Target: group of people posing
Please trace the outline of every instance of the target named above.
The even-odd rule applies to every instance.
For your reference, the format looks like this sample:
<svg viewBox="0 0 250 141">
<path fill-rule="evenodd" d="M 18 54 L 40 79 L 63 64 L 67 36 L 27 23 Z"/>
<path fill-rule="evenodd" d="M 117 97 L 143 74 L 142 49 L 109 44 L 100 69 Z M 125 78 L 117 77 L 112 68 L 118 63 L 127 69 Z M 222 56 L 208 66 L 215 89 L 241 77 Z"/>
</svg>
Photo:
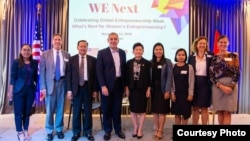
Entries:
<svg viewBox="0 0 250 141">
<path fill-rule="evenodd" d="M 206 37 L 199 37 L 193 42 L 192 49 L 192 54 L 188 56 L 186 50 L 182 48 L 178 49 L 175 54 L 174 63 L 164 55 L 164 47 L 162 43 L 156 43 L 153 48 L 152 60 L 143 59 L 144 45 L 138 42 L 133 45 L 133 50 L 134 58 L 127 61 L 125 51 L 119 48 L 118 49 L 119 37 L 117 33 L 113 32 L 108 35 L 108 47 L 98 52 L 97 58 L 87 55 L 88 43 L 86 40 L 80 40 L 77 44 L 78 54 L 72 56 L 61 48 L 62 42 L 60 34 L 54 34 L 52 41 L 53 48 L 42 53 L 40 65 L 40 92 L 45 96 L 46 114 L 46 120 L 45 127 L 47 134 L 47 140 L 52 141 L 55 134 L 60 139 L 64 138 L 63 128 L 64 106 L 65 96 L 72 101 L 73 107 L 73 121 L 72 125 L 73 135 L 71 140 L 75 141 L 79 139 L 82 133 L 87 139 L 93 141 L 94 137 L 92 133 L 92 102 L 93 98 L 97 97 L 99 92 L 101 96 L 101 105 L 103 116 L 104 140 L 110 140 L 112 129 L 119 138 L 126 139 L 121 127 L 122 101 L 124 94 L 129 98 L 131 118 L 133 125 L 133 132 L 131 136 L 138 139 L 143 138 L 143 126 L 145 119 L 148 100 L 150 97 L 151 103 L 151 111 L 154 117 L 154 127 L 155 131 L 152 136 L 154 140 L 161 140 L 163 137 L 163 131 L 166 118 L 166 114 L 171 113 L 175 115 L 175 124 L 188 124 L 188 120 L 192 114 L 193 124 L 198 124 L 200 112 L 201 114 L 201 121 L 204 125 L 208 123 L 208 109 L 212 104 L 214 109 L 218 114 L 218 121 L 220 125 L 231 124 L 231 114 L 237 110 L 238 87 L 238 81 L 240 72 L 239 67 L 239 61 L 237 53 L 232 53 L 227 50 L 229 43 L 228 37 L 223 35 L 218 40 L 219 53 L 214 54 L 209 51 L 208 43 Z M 32 48 L 27 44 L 22 45 L 20 56 L 18 59 L 14 60 L 11 69 L 11 81 L 8 96 L 14 100 L 14 110 L 16 130 L 19 140 L 26 141 L 31 139 L 28 133 L 29 118 L 32 105 L 34 101 L 37 81 L 38 62 L 32 59 Z M 84 107 L 84 118 L 81 120 L 82 104 Z"/>
</svg>

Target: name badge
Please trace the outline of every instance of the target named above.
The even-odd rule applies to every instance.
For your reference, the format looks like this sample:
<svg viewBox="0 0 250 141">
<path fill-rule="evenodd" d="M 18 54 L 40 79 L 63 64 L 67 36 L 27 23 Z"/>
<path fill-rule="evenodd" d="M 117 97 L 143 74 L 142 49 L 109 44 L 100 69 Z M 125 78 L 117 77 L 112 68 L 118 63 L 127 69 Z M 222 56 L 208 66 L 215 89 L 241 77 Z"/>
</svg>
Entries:
<svg viewBox="0 0 250 141">
<path fill-rule="evenodd" d="M 232 61 L 232 58 L 224 58 L 225 61 Z"/>
<path fill-rule="evenodd" d="M 182 70 L 181 73 L 182 74 L 187 74 L 187 71 L 186 70 Z"/>
<path fill-rule="evenodd" d="M 213 58 L 211 57 L 213 56 L 208 54 L 207 57 L 209 58 Z"/>
<path fill-rule="evenodd" d="M 158 65 L 157 68 L 160 69 L 162 68 L 162 65 Z"/>
<path fill-rule="evenodd" d="M 67 62 L 70 60 L 66 58 L 65 59 L 64 57 L 64 61 Z"/>
</svg>

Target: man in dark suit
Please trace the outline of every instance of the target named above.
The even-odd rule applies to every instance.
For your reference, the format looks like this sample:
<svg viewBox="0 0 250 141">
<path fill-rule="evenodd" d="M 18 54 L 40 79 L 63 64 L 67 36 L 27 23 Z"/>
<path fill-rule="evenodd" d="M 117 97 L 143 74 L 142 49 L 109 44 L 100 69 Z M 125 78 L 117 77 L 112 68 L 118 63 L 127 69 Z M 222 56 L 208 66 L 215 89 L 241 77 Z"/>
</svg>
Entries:
<svg viewBox="0 0 250 141">
<path fill-rule="evenodd" d="M 80 40 L 77 44 L 77 47 L 79 54 L 75 55 L 76 56 L 71 57 L 67 67 L 67 97 L 73 101 L 73 136 L 71 140 L 72 141 L 76 141 L 80 137 L 81 129 L 81 119 L 82 103 L 84 106 L 84 115 L 82 120 L 83 126 L 83 135 L 85 135 L 88 139 L 88 140 L 92 141 L 95 139 L 94 138 L 92 134 L 92 96 L 96 97 L 98 89 L 98 86 L 96 76 L 96 58 L 93 57 L 86 54 L 88 49 L 88 42 L 84 40 Z"/>
<path fill-rule="evenodd" d="M 119 38 L 117 33 L 112 32 L 108 35 L 108 39 L 107 40 L 110 46 L 106 48 L 99 51 L 97 57 L 97 66 L 96 64 L 97 72 L 97 77 L 98 81 L 101 91 L 101 97 L 103 116 L 103 124 L 105 133 L 104 136 L 104 140 L 110 140 L 112 129 L 112 123 L 114 128 L 115 132 L 120 138 L 124 139 L 125 137 L 124 133 L 121 130 L 121 113 L 122 99 L 125 86 L 125 81 L 126 59 L 126 55 L 124 50 L 118 48 L 117 46 L 119 42 Z"/>
<path fill-rule="evenodd" d="M 65 77 L 66 65 L 70 57 L 70 54 L 65 51 L 64 52 L 61 48 L 62 44 L 62 36 L 59 34 L 54 34 L 53 37 L 52 42 L 53 48 L 42 53 L 40 67 L 40 93 L 45 97 L 46 113 L 46 121 L 45 126 L 47 134 L 47 139 L 48 141 L 52 141 L 53 139 L 53 131 L 56 130 L 56 133 L 59 139 L 63 139 L 64 135 L 63 131 L 64 125 L 63 120 L 64 122 L 64 112 L 65 90 L 66 81 Z M 54 114 L 56 114 L 55 118 L 55 122 L 54 119 Z"/>
</svg>

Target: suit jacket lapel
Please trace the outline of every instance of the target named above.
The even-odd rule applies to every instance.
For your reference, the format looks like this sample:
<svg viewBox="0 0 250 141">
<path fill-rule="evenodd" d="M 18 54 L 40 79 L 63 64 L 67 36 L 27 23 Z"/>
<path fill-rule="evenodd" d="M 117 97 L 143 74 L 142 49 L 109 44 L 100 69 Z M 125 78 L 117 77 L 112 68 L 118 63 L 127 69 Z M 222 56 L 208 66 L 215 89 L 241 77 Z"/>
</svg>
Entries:
<svg viewBox="0 0 250 141">
<path fill-rule="evenodd" d="M 123 57 L 120 49 L 119 48 L 119 52 L 120 64 L 120 68 L 122 68 L 122 59 Z"/>
<path fill-rule="evenodd" d="M 209 71 L 210 59 L 212 59 L 208 57 L 208 54 L 205 54 L 206 58 L 206 66 L 207 72 L 207 76 L 209 76 Z"/>
<path fill-rule="evenodd" d="M 63 59 L 62 57 L 63 61 L 62 60 L 63 64 L 63 70 L 65 70 L 66 66 L 66 61 L 65 60 L 69 58 L 66 58 L 66 53 L 65 52 L 61 50 L 62 55 Z"/>
<path fill-rule="evenodd" d="M 191 57 L 190 64 L 194 65 L 193 66 L 194 72 L 196 72 L 196 56 L 192 55 Z"/>
<path fill-rule="evenodd" d="M 193 60 L 194 64 L 195 64 L 196 64 L 196 56 L 193 56 Z M 194 74 L 196 71 L 196 65 L 195 65 L 194 66 Z"/>
<path fill-rule="evenodd" d="M 110 47 L 108 47 L 107 50 L 107 55 L 104 57 L 107 57 L 107 60 L 112 60 L 113 65 L 115 65 L 112 53 L 110 49 Z M 120 56 L 120 53 L 119 54 Z"/>
<path fill-rule="evenodd" d="M 51 61 L 49 61 L 51 65 L 52 70 L 55 70 L 55 65 L 54 58 L 53 49 L 51 49 L 48 54 L 49 55 L 48 59 L 49 57 L 49 60 L 53 60 Z"/>
<path fill-rule="evenodd" d="M 92 64 L 91 60 L 90 60 L 88 55 L 86 55 L 86 57 L 87 61 L 86 59 L 87 65 L 87 74 L 89 79 L 89 72 L 91 72 L 91 69 L 90 71 Z"/>
<path fill-rule="evenodd" d="M 73 63 L 72 66 L 77 67 L 76 72 L 77 72 L 77 74 L 75 74 L 75 75 L 79 76 L 79 69 L 80 69 L 80 66 L 79 66 L 79 55 L 77 55 L 74 57 L 74 59 L 72 63 Z M 73 75 L 74 75 L 74 74 Z"/>
</svg>

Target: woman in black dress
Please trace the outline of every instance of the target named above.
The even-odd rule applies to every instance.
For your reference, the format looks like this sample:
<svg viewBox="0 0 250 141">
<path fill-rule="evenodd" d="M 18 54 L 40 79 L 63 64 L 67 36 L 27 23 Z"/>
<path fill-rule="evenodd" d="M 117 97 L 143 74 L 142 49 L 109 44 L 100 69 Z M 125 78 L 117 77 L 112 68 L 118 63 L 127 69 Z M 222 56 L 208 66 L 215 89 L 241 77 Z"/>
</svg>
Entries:
<svg viewBox="0 0 250 141">
<path fill-rule="evenodd" d="M 194 74 L 193 67 L 190 65 L 186 63 L 187 58 L 187 54 L 185 50 L 181 48 L 176 51 L 175 60 L 177 62 L 174 66 L 173 70 L 174 78 L 174 91 L 171 96 L 172 102 L 171 112 L 175 115 L 175 124 L 180 125 L 178 124 L 186 125 L 191 115 L 191 101 L 193 100 L 194 80 Z"/>
<path fill-rule="evenodd" d="M 170 59 L 166 58 L 165 57 L 164 52 L 164 48 L 162 44 L 163 43 L 156 43 L 153 48 L 152 67 L 152 75 L 151 73 L 152 79 L 152 84 L 151 105 L 151 110 L 153 114 L 154 118 L 155 133 L 153 134 L 153 138 L 157 140 L 158 140 L 162 139 L 163 135 L 163 130 L 165 122 L 166 116 L 166 114 L 170 113 L 170 94 L 173 78 L 173 69 L 172 64 Z"/>
<path fill-rule="evenodd" d="M 136 137 L 139 139 L 142 138 L 143 134 L 142 129 L 144 123 L 147 104 L 147 100 L 150 95 L 151 85 L 151 80 L 150 73 L 151 63 L 142 57 L 142 56 L 144 49 L 143 45 L 140 43 L 135 43 L 133 46 L 133 52 L 135 57 L 127 62 L 126 69 L 127 69 L 126 74 L 127 75 L 126 79 L 126 88 L 125 93 L 128 97 L 129 95 L 130 108 L 131 116 L 134 128 L 133 135 L 131 136 Z"/>
</svg>

